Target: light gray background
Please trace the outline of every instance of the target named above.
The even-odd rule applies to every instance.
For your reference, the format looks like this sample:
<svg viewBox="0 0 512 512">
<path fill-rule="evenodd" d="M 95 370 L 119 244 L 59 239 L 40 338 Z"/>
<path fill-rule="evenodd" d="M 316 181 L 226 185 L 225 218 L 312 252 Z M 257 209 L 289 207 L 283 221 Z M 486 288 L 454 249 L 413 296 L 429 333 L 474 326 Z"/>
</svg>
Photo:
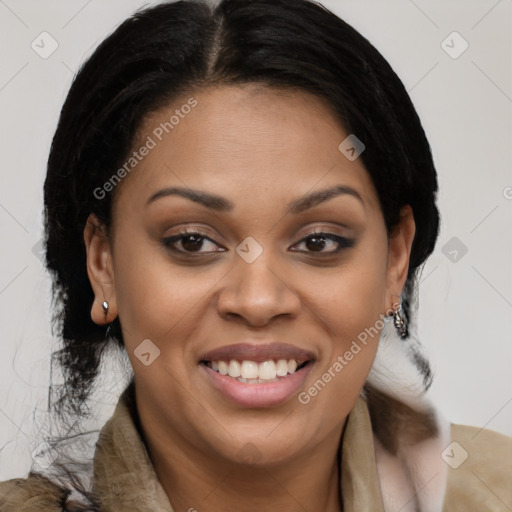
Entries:
<svg viewBox="0 0 512 512">
<path fill-rule="evenodd" d="M 477 425 L 512 435 L 512 177 L 511 154 L 511 0 L 393 0 L 330 0 L 323 3 L 361 31 L 387 58 L 408 88 L 429 136 L 439 174 L 442 229 L 437 249 L 424 268 L 420 291 L 420 337 L 430 356 L 436 377 L 430 396 L 452 422 Z M 47 156 L 58 115 L 75 71 L 96 45 L 125 17 L 146 3 L 136 0 L 30 0 L 0 0 L 0 95 L 2 152 L 0 164 L 0 317 L 2 353 L 0 363 L 0 480 L 24 475 L 29 468 L 46 407 L 50 349 L 55 342 L 50 331 L 49 281 L 37 256 L 37 245 L 42 235 L 42 191 Z M 59 43 L 56 51 L 44 60 L 31 47 L 32 41 L 40 42 L 44 30 Z M 115 376 L 102 382 L 109 390 L 110 404 L 97 416 L 100 422 L 109 415 L 124 381 Z M 444 40 L 452 53 L 461 49 L 462 41 L 449 35 L 456 30 L 470 46 L 455 60 L 441 47 Z M 443 248 L 455 236 L 457 245 Z M 460 243 L 468 248 L 463 256 Z"/>
</svg>

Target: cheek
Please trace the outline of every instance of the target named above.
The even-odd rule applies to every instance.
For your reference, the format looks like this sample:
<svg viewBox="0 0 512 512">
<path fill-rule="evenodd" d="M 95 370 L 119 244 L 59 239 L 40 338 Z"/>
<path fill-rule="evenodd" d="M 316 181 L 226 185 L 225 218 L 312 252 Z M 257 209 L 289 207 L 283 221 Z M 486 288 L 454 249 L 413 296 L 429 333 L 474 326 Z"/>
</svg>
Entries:
<svg viewBox="0 0 512 512">
<path fill-rule="evenodd" d="M 193 317 L 195 310 L 200 309 L 208 296 L 208 292 L 217 280 L 213 273 L 202 272 L 191 267 L 179 267 L 170 264 L 165 255 L 165 249 L 161 249 L 146 240 L 139 243 L 131 240 L 125 246 L 130 249 L 114 255 L 114 268 L 116 280 L 116 295 L 120 320 L 122 325 L 125 344 L 129 354 L 143 339 L 151 339 L 160 347 L 175 351 L 180 349 L 180 343 L 169 343 L 169 340 L 183 341 L 190 333 L 191 324 L 197 325 L 198 319 Z M 120 235 L 118 247 L 122 248 L 123 240 Z"/>
<path fill-rule="evenodd" d="M 366 273 L 363 278 L 355 272 L 343 280 L 343 285 L 330 285 L 334 295 L 315 311 L 318 315 L 317 320 L 327 331 L 331 340 L 330 346 L 325 348 L 324 356 L 319 363 L 310 385 L 298 397 L 299 403 L 309 408 L 318 417 L 322 418 L 323 426 L 327 430 L 349 414 L 365 383 L 377 352 L 381 330 L 384 324 L 381 295 L 385 280 Z"/>
<path fill-rule="evenodd" d="M 313 290 L 309 295 L 311 309 L 318 315 L 321 321 L 334 335 L 333 350 L 341 350 L 367 328 L 372 328 L 386 310 L 387 286 L 387 239 L 380 231 L 373 235 L 365 237 L 359 245 L 355 247 L 345 263 L 327 273 L 319 279 L 317 275 L 311 272 L 306 274 L 305 279 L 308 280 L 306 289 Z"/>
<path fill-rule="evenodd" d="M 374 359 L 377 349 L 385 312 L 387 291 L 386 283 L 387 253 L 387 242 L 385 237 L 376 236 L 369 238 L 357 248 L 344 265 L 340 266 L 336 271 L 319 280 L 318 276 L 306 275 L 305 289 L 313 290 L 309 295 L 309 310 L 313 313 L 315 320 L 329 337 L 331 341 L 330 345 L 325 351 L 325 356 L 319 365 L 317 378 L 323 381 L 315 387 L 322 388 L 322 382 L 329 382 L 322 401 L 326 407 L 325 414 L 329 414 L 329 404 L 338 403 L 341 397 L 356 399 L 365 381 Z M 313 394 L 319 392 L 311 389 Z"/>
<path fill-rule="evenodd" d="M 330 316 L 329 321 L 332 331 L 339 334 L 335 348 L 340 351 L 351 341 L 359 337 L 361 333 L 375 325 L 385 311 L 386 283 L 385 274 L 379 271 L 374 273 L 367 268 L 357 268 L 347 272 L 339 286 L 333 293 L 329 302 L 329 308 Z"/>
</svg>

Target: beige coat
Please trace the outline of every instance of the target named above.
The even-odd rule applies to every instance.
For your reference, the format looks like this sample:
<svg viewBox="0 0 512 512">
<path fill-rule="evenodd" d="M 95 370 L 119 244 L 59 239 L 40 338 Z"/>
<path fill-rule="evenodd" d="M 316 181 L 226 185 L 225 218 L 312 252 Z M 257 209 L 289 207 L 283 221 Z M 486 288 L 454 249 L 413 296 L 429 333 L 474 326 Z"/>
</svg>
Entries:
<svg viewBox="0 0 512 512">
<path fill-rule="evenodd" d="M 413 461 L 401 461 L 385 452 L 373 433 L 366 401 L 361 396 L 350 414 L 341 444 L 341 485 L 345 512 L 419 512 L 439 510 L 445 512 L 512 512 L 512 439 L 492 431 L 457 425 L 450 426 L 451 444 L 441 454 L 433 444 L 424 451 L 411 452 Z M 133 390 L 128 388 L 122 396 L 112 417 L 102 429 L 94 458 L 94 490 L 101 503 L 101 512 L 173 512 L 170 502 L 156 476 L 143 443 L 134 422 Z M 30 476 L 25 479 L 16 479 L 0 483 L 0 512 L 61 512 L 67 494 L 45 478 Z M 411 489 L 403 479 L 405 466 L 413 484 Z M 421 469 L 414 469 L 414 457 L 419 456 Z"/>
</svg>

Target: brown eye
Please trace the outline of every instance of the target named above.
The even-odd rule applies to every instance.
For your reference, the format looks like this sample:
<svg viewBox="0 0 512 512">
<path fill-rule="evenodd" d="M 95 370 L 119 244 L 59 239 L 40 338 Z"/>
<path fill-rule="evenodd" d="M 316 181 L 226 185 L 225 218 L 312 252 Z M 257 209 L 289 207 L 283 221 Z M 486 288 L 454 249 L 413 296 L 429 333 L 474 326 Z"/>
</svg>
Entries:
<svg viewBox="0 0 512 512">
<path fill-rule="evenodd" d="M 203 255 L 226 251 L 224 249 L 203 233 L 197 232 L 190 232 L 186 231 L 166 238 L 162 241 L 167 248 L 177 253 L 186 254 L 196 253 L 199 255 Z"/>
<path fill-rule="evenodd" d="M 305 237 L 292 248 L 291 250 L 298 252 L 315 253 L 326 255 L 336 254 L 344 249 L 353 247 L 355 244 L 355 240 L 346 238 L 332 233 L 312 233 Z M 305 250 L 296 248 L 304 245 Z"/>
<path fill-rule="evenodd" d="M 196 252 L 200 250 L 202 246 L 204 241 L 204 237 L 196 234 L 192 234 L 184 237 L 181 240 L 182 247 L 187 251 Z"/>
<path fill-rule="evenodd" d="M 322 251 L 325 247 L 326 246 L 326 242 L 325 238 L 321 237 L 313 236 L 315 237 L 310 237 L 306 239 L 306 245 L 307 249 L 313 252 L 318 252 Z"/>
</svg>

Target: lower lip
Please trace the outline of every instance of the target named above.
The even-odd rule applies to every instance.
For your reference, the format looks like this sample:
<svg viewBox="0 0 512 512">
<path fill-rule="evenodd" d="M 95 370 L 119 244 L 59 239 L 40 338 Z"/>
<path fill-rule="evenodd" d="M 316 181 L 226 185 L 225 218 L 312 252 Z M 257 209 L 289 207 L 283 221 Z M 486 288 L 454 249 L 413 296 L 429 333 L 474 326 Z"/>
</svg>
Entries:
<svg viewBox="0 0 512 512">
<path fill-rule="evenodd" d="M 233 378 L 221 374 L 215 371 L 203 364 L 200 365 L 205 372 L 213 386 L 225 396 L 239 406 L 251 408 L 260 408 L 278 406 L 286 402 L 296 395 L 306 379 L 312 366 L 311 362 L 303 368 L 293 374 L 280 378 L 277 382 L 261 383 L 243 383 Z"/>
</svg>

